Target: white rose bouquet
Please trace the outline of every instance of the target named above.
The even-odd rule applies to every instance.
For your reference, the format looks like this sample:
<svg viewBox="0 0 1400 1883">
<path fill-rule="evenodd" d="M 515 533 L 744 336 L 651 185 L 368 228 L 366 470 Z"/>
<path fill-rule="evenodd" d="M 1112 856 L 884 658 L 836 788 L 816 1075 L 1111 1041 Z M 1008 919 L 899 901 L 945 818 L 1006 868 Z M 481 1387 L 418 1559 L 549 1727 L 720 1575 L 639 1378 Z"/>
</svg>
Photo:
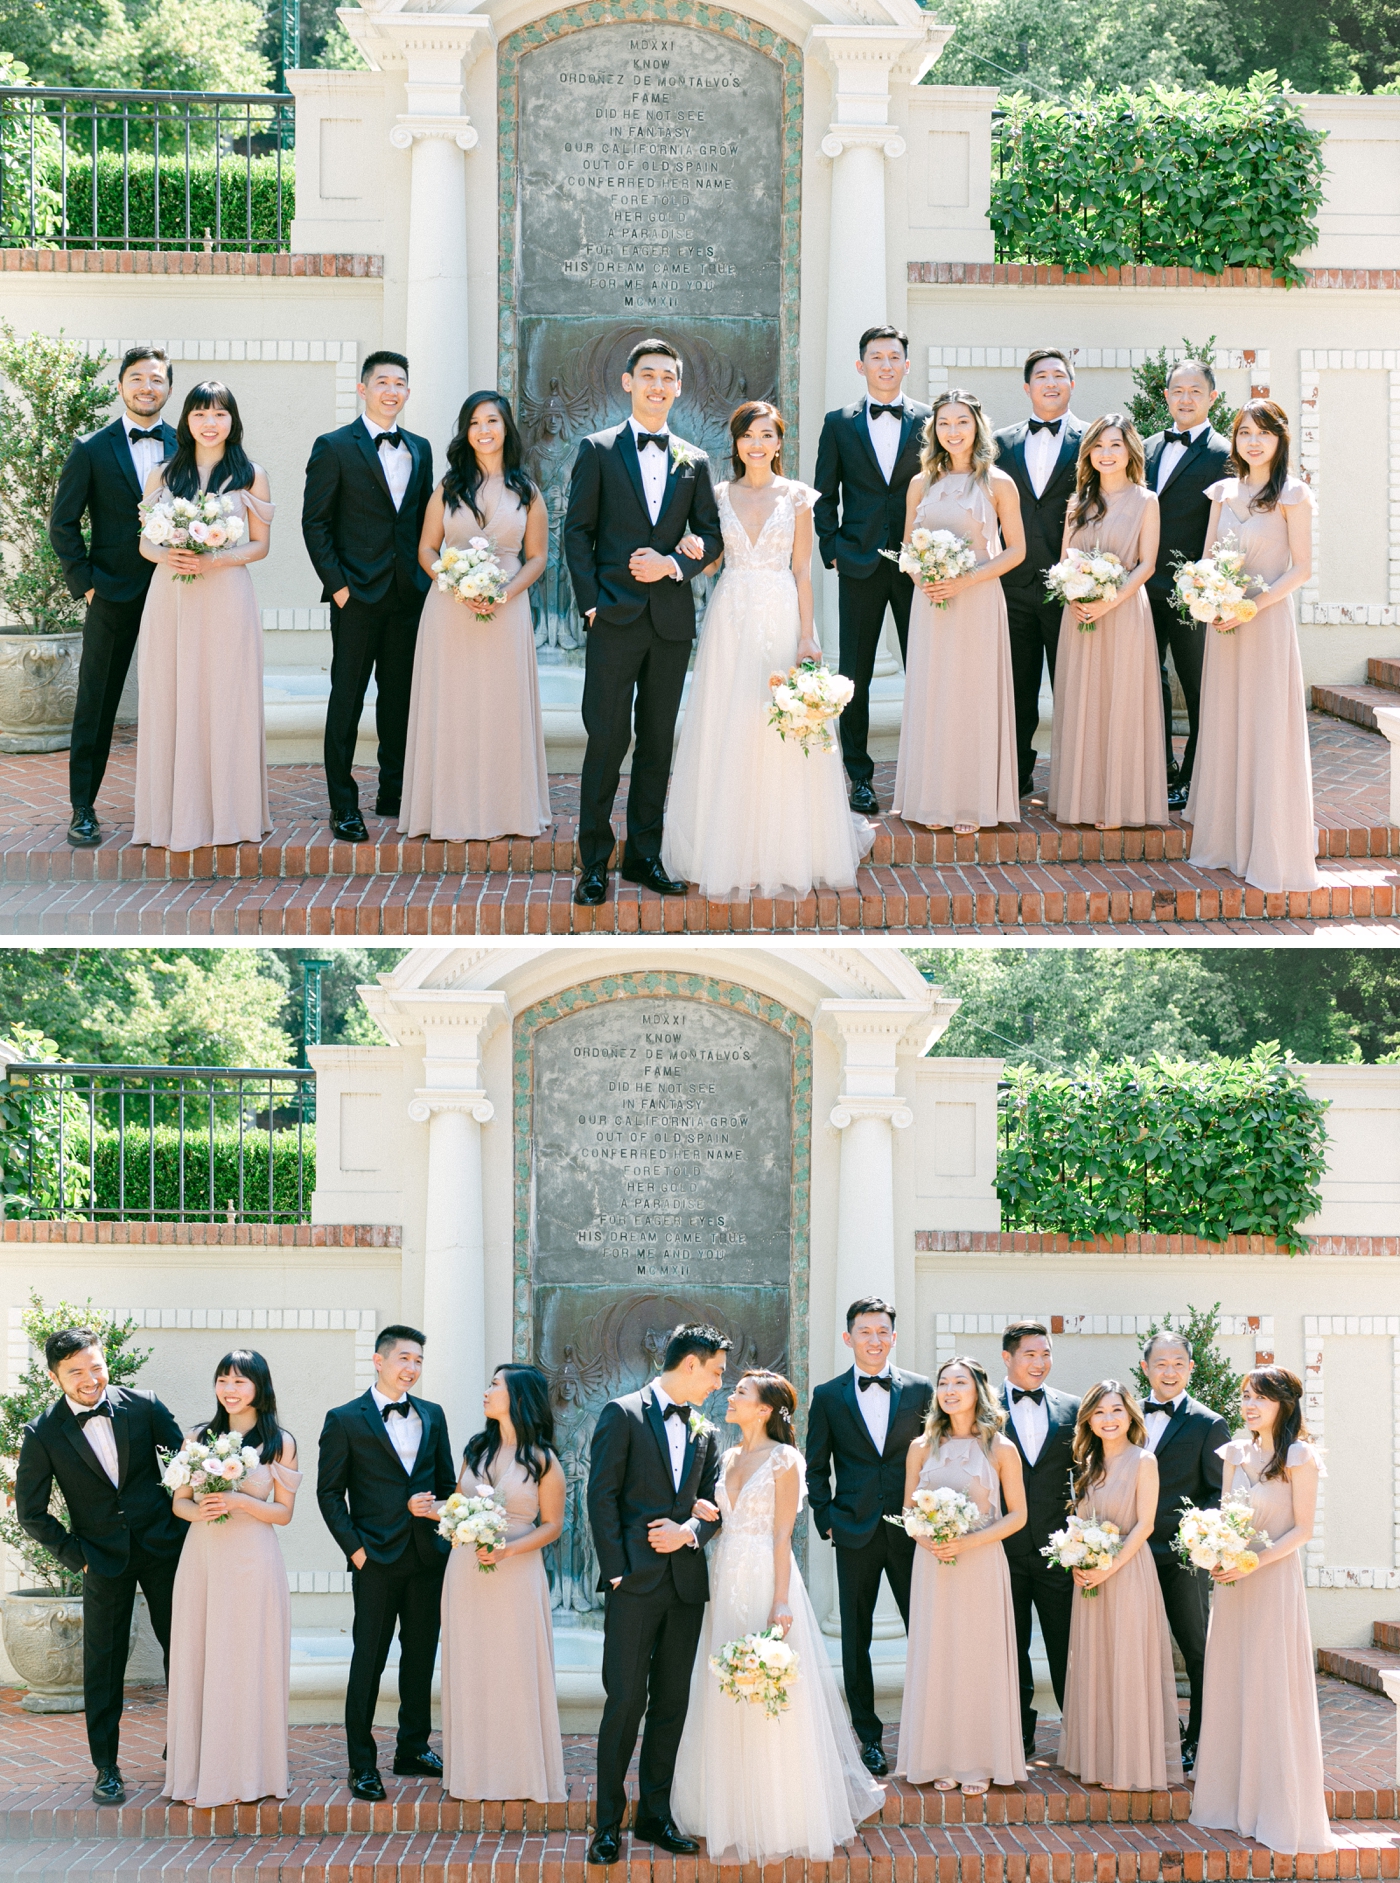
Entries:
<svg viewBox="0 0 1400 1883">
<path fill-rule="evenodd" d="M 155 546 L 178 549 L 201 555 L 238 545 L 245 533 L 245 521 L 235 497 L 206 491 L 193 498 L 176 497 L 165 489 L 140 503 L 141 536 Z M 177 574 L 174 580 L 185 583 L 198 579 L 194 574 Z"/>
<path fill-rule="evenodd" d="M 1094 1517 L 1082 1518 L 1073 1514 L 1064 1529 L 1052 1533 L 1050 1542 L 1039 1551 L 1051 1564 L 1072 1571 L 1076 1569 L 1091 1571 L 1108 1567 L 1121 1551 L 1124 1541 L 1117 1525 Z M 1095 1597 L 1098 1592 L 1097 1587 L 1080 1590 L 1085 1597 Z"/>
<path fill-rule="evenodd" d="M 1179 561 L 1174 579 L 1174 602 L 1178 611 L 1195 621 L 1215 627 L 1220 633 L 1233 633 L 1240 623 L 1252 620 L 1258 612 L 1257 603 L 1247 593 L 1251 586 L 1259 593 L 1266 593 L 1268 585 L 1249 575 L 1245 568 L 1245 559 L 1233 532 L 1219 541 L 1211 554 L 1195 561 Z"/>
<path fill-rule="evenodd" d="M 909 541 L 897 551 L 882 549 L 879 554 L 897 563 L 901 571 L 919 583 L 949 580 L 970 572 L 977 567 L 977 556 L 970 539 L 945 529 L 930 530 L 922 526 L 912 530 Z M 935 604 L 940 609 L 949 605 L 942 601 Z"/>
<path fill-rule="evenodd" d="M 1095 602 L 1116 597 L 1128 576 L 1118 556 L 1095 547 L 1089 550 L 1071 549 L 1064 558 L 1046 571 L 1047 601 L 1066 605 Z M 1092 631 L 1097 623 L 1080 621 L 1078 625 L 1081 631 Z"/>
<path fill-rule="evenodd" d="M 494 608 L 504 600 L 508 580 L 494 552 L 491 542 L 485 537 L 473 537 L 465 548 L 445 546 L 439 559 L 431 565 L 439 589 L 472 608 L 479 620 L 489 619 Z"/>
<path fill-rule="evenodd" d="M 160 1452 L 163 1464 L 161 1485 L 172 1494 L 188 1486 L 197 1504 L 206 1496 L 234 1492 L 261 1461 L 258 1450 L 243 1444 L 241 1435 L 232 1431 L 202 1440 L 187 1438 L 177 1453 Z M 211 1520 L 215 1524 L 228 1521 L 227 1514 Z"/>
<path fill-rule="evenodd" d="M 946 1486 L 935 1488 L 915 1488 L 911 1505 L 898 1515 L 886 1516 L 885 1521 L 902 1528 L 915 1540 L 924 1539 L 937 1544 L 948 1543 L 973 1531 L 983 1522 L 984 1516 L 975 1503 L 963 1493 Z M 955 1558 L 947 1561 L 943 1566 L 956 1567 Z"/>
<path fill-rule="evenodd" d="M 507 1533 L 508 1519 L 505 1509 L 494 1497 L 453 1492 L 447 1499 L 438 1522 L 438 1532 L 454 1547 L 483 1547 L 494 1549 Z M 484 1572 L 494 1572 L 495 1562 L 478 1562 L 478 1569 Z"/>
<path fill-rule="evenodd" d="M 853 696 L 854 684 L 848 677 L 832 672 L 821 662 L 806 660 L 785 673 L 773 672 L 769 682 L 772 704 L 768 723 L 785 742 L 791 736 L 809 757 L 812 751 L 827 752 L 837 749 L 832 725 Z"/>
<path fill-rule="evenodd" d="M 800 1656 L 787 1643 L 780 1629 L 773 1627 L 727 1643 L 709 1658 L 709 1666 L 718 1679 L 721 1692 L 734 1700 L 762 1706 L 768 1718 L 776 1718 L 789 1705 L 789 1691 L 797 1676 Z"/>
<path fill-rule="evenodd" d="M 1188 1501 L 1183 1510 L 1174 1547 L 1189 1566 L 1210 1571 L 1220 1569 L 1248 1573 L 1259 1567 L 1259 1548 L 1268 1547 L 1268 1534 L 1255 1528 L 1251 1508 L 1246 1502 L 1232 1501 L 1214 1509 L 1200 1509 Z M 1234 1585 L 1225 1583 L 1217 1586 L 1227 1588 Z"/>
</svg>

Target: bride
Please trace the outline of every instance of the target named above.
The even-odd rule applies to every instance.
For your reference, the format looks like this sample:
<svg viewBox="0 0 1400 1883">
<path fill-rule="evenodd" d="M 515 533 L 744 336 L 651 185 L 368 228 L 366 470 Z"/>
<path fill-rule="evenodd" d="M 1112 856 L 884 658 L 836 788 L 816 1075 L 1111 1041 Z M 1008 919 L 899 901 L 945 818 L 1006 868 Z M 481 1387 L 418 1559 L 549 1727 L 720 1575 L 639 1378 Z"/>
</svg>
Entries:
<svg viewBox="0 0 1400 1883">
<path fill-rule="evenodd" d="M 666 811 L 662 858 L 669 875 L 694 883 L 708 900 L 784 893 L 804 898 L 815 886 L 854 888 L 860 859 L 874 842 L 873 828 L 850 812 L 839 748 L 807 755 L 768 726 L 771 675 L 822 655 L 812 627 L 812 489 L 782 475 L 783 421 L 775 405 L 748 400 L 730 418 L 734 480 L 715 486 L 724 543 L 724 569 L 706 609 Z M 699 555 L 698 539 L 688 539 L 681 547 Z"/>
<path fill-rule="evenodd" d="M 856 1741 L 841 1703 L 815 1614 L 790 1548 L 793 1527 L 806 1492 L 804 1461 L 792 1442 L 796 1394 L 788 1380 L 769 1370 L 745 1372 L 728 1402 L 726 1418 L 740 1429 L 742 1442 L 721 1457 L 715 1502 L 724 1523 L 711 1569 L 711 1598 L 705 1612 L 671 1798 L 676 1824 L 692 1835 L 704 1835 L 711 1863 L 761 1863 L 794 1855 L 826 1862 L 883 1803 L 884 1793 L 862 1766 Z M 731 1640 L 774 1625 L 782 1629 L 799 1659 L 787 1709 L 776 1717 L 722 1694 L 708 1657 Z M 696 1504 L 696 1513 L 712 1519 L 715 1507 Z"/>
</svg>

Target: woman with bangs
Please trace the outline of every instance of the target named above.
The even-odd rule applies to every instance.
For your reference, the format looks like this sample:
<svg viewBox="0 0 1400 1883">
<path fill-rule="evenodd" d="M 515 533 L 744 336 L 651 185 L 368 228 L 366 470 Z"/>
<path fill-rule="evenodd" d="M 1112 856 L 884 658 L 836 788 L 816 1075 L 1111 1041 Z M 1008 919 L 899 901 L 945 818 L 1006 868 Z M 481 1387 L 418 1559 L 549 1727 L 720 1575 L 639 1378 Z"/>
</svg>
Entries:
<svg viewBox="0 0 1400 1883">
<path fill-rule="evenodd" d="M 905 1509 L 911 1508 L 915 1490 L 947 1487 L 967 1495 L 983 1515 L 972 1532 L 945 1545 L 919 1539 L 912 1580 L 906 1679 L 899 1734 L 898 1774 L 917 1784 L 932 1781 L 936 1789 L 980 1796 L 991 1784 L 1008 1785 L 1025 1780 L 1015 1628 L 1009 1572 L 1001 1541 L 1026 1523 L 1026 1502 L 1019 1451 L 1002 1433 L 1007 1416 L 995 1403 L 984 1367 L 976 1358 L 961 1356 L 944 1363 L 935 1377 L 935 1393 L 922 1436 L 910 1446 L 906 1468 Z"/>
<path fill-rule="evenodd" d="M 140 540 L 141 555 L 159 565 L 148 589 L 139 638 L 137 765 L 133 842 L 180 851 L 260 840 L 271 828 L 265 762 L 261 616 L 247 566 L 268 555 L 273 508 L 266 474 L 244 452 L 242 420 L 232 390 L 212 379 L 191 388 L 178 421 L 176 451 L 147 481 L 144 497 L 191 498 L 210 490 L 230 499 L 245 525 L 241 542 L 202 553 Z"/>
</svg>

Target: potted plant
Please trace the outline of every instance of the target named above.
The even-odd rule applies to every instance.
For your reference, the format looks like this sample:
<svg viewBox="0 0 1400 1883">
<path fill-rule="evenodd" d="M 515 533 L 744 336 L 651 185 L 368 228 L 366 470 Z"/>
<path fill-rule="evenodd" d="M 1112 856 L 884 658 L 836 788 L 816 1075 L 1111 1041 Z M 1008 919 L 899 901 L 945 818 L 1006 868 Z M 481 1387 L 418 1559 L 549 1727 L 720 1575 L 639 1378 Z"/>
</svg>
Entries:
<svg viewBox="0 0 1400 1883">
<path fill-rule="evenodd" d="M 74 437 L 93 430 L 104 420 L 114 389 L 98 382 L 110 359 L 103 350 L 91 355 L 75 341 L 36 334 L 21 338 L 7 322 L 0 322 L 0 543 L 5 544 L 0 583 L 0 752 L 54 751 L 70 744 L 82 642 L 82 601 L 70 596 L 48 536 L 48 522 L 61 470 Z"/>
<path fill-rule="evenodd" d="M 81 1574 L 74 1574 L 22 1530 L 14 1513 L 13 1486 L 25 1425 L 48 1408 L 59 1394 L 42 1361 L 43 1347 L 50 1334 L 69 1326 L 91 1326 L 101 1335 L 112 1384 L 128 1384 L 151 1354 L 126 1350 L 137 1324 L 130 1319 L 120 1323 L 92 1306 L 60 1301 L 50 1307 L 33 1291 L 21 1324 L 35 1350 L 14 1391 L 0 1397 L 0 1472 L 6 1497 L 0 1519 L 0 1538 L 22 1565 L 30 1586 L 0 1596 L 0 1632 L 10 1664 L 29 1689 L 20 1705 L 30 1712 L 76 1712 L 83 1707 L 83 1614 Z M 55 1484 L 49 1508 L 60 1520 L 67 1517 L 65 1502 Z M 133 1611 L 131 1639 L 134 1644 L 138 1619 Z"/>
</svg>

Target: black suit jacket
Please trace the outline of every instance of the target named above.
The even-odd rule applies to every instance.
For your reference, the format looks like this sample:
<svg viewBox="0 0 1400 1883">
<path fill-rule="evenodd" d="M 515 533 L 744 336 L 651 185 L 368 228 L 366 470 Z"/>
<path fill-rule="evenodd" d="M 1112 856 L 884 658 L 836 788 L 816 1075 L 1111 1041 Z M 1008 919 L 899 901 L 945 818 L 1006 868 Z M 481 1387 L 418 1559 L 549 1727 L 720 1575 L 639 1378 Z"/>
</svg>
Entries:
<svg viewBox="0 0 1400 1883">
<path fill-rule="evenodd" d="M 908 485 L 919 470 L 924 427 L 932 407 L 906 397 L 899 446 L 891 479 L 886 483 L 871 440 L 866 415 L 868 400 L 864 398 L 826 415 L 818 445 L 814 482 L 820 494 L 814 506 L 814 523 L 823 564 L 847 577 L 866 578 L 877 570 L 882 548 L 898 549 L 903 539 Z"/>
<path fill-rule="evenodd" d="M 153 1556 L 177 1557 L 186 1535 L 186 1525 L 172 1514 L 171 1498 L 159 1482 L 162 1468 L 156 1447 L 179 1450 L 183 1434 L 168 1409 L 153 1395 L 110 1385 L 107 1391 L 118 1455 L 119 1483 L 114 1487 L 64 1396 L 25 1428 L 15 1479 L 15 1513 L 23 1530 L 75 1573 L 87 1567 L 101 1575 L 120 1576 L 127 1568 L 132 1544 Z M 48 1509 L 55 1479 L 67 1504 L 70 1522 L 67 1529 Z"/>
<path fill-rule="evenodd" d="M 1012 477 L 1017 486 L 1026 541 L 1026 559 L 1000 577 L 1007 598 L 1036 604 L 1045 600 L 1045 571 L 1061 558 L 1066 507 L 1075 490 L 1079 447 L 1085 428 L 1074 416 L 1066 413 L 1059 435 L 1059 452 L 1050 477 L 1038 498 L 1028 473 L 1025 455 L 1029 420 L 995 433 L 996 463 Z M 1026 1536 L 1029 1527 L 1016 1535 Z"/>
<path fill-rule="evenodd" d="M 49 523 L 50 542 L 62 566 L 66 585 L 74 599 L 82 599 L 90 588 L 109 602 L 129 602 L 144 598 L 155 566 L 139 553 L 139 501 L 142 495 L 126 435 L 129 421 L 124 416 L 73 444 L 60 476 Z M 162 421 L 160 427 L 167 461 L 176 451 L 176 430 Z M 90 527 L 87 540 L 83 534 L 84 515 Z"/>
<path fill-rule="evenodd" d="M 371 604 L 384 600 L 397 585 L 401 593 L 425 594 L 433 580 L 417 562 L 423 520 L 434 486 L 431 445 L 427 439 L 399 428 L 413 458 L 413 468 L 400 508 L 395 509 L 378 448 L 360 417 L 354 423 L 316 438 L 306 470 L 302 516 L 303 539 L 327 601 L 345 587 L 356 602 Z"/>
<path fill-rule="evenodd" d="M 1028 1460 L 1011 1417 L 1010 1384 L 1004 1380 L 999 1401 L 1007 1415 L 1005 1435 L 1020 1452 L 1027 1503 L 1026 1526 L 1002 1540 L 1009 1558 L 1042 1560 L 1038 1551 L 1048 1542 L 1052 1532 L 1062 1527 L 1071 1506 L 1070 1475 L 1072 1468 L 1072 1444 L 1080 1400 L 1046 1386 L 1044 1403 L 1048 1421 L 1047 1434 L 1033 1465 Z"/>
<path fill-rule="evenodd" d="M 640 1390 L 606 1403 L 599 1416 L 592 1439 L 587 1505 L 599 1567 L 598 1589 L 607 1591 L 617 1577 L 623 1592 L 646 1595 L 661 1587 L 670 1574 L 680 1600 L 701 1605 L 708 1600 L 708 1576 L 703 1547 L 719 1526 L 702 1520 L 697 1523 L 698 1548 L 685 1547 L 666 1556 L 651 1549 L 647 1525 L 659 1519 L 688 1523 L 697 1499 L 714 1501 L 719 1459 L 718 1434 L 711 1428 L 695 1438 L 688 1430 L 679 1490 L 675 1487 L 663 1415 L 649 1384 Z"/>
<path fill-rule="evenodd" d="M 841 1548 L 860 1548 L 870 1541 L 885 1516 L 898 1514 L 902 1509 L 908 1447 L 920 1436 L 933 1394 L 929 1378 L 891 1366 L 890 1410 L 884 1449 L 878 1453 L 861 1412 L 854 1368 L 816 1388 L 809 1412 L 806 1451 L 809 1498 L 818 1533 Z M 836 1468 L 833 1494 L 832 1466 Z"/>
<path fill-rule="evenodd" d="M 450 1544 L 438 1535 L 435 1520 L 413 1517 L 407 1508 L 410 1496 L 430 1491 L 437 1500 L 445 1499 L 457 1486 L 444 1412 L 439 1406 L 410 1395 L 410 1402 L 422 1420 L 423 1430 L 412 1474 L 406 1471 L 386 1432 L 384 1419 L 369 1390 L 358 1398 L 327 1413 L 319 1442 L 317 1500 L 324 1520 L 348 1561 L 362 1548 L 369 1559 L 386 1564 L 397 1561 L 411 1541 L 425 1563 L 450 1553 Z"/>
<path fill-rule="evenodd" d="M 1156 1520 L 1150 1542 L 1155 1557 L 1174 1557 L 1174 1543 L 1183 1507 L 1188 1500 L 1200 1508 L 1216 1507 L 1220 1503 L 1224 1465 L 1217 1451 L 1230 1442 L 1230 1430 L 1220 1416 L 1188 1396 L 1180 1402 L 1158 1442 L 1155 1453 L 1158 1465 L 1159 1489 Z"/>
<path fill-rule="evenodd" d="M 650 604 L 652 624 L 663 639 L 691 640 L 695 633 L 695 601 L 689 584 L 722 552 L 723 540 L 707 456 L 696 447 L 686 446 L 690 462 L 679 463 L 673 447 L 667 454 L 667 481 L 656 523 L 652 525 L 644 494 L 637 444 L 630 421 L 582 439 L 572 469 L 563 545 L 579 613 L 597 609 L 589 629 L 634 622 Z M 628 569 L 631 555 L 644 546 L 675 559 L 683 580 L 668 577 L 651 584 L 637 582 Z M 698 560 L 682 555 L 676 545 L 691 530 L 706 546 Z"/>
<path fill-rule="evenodd" d="M 1165 488 L 1157 493 L 1157 473 L 1165 443 L 1164 433 L 1153 434 L 1145 443 L 1145 473 L 1147 488 L 1158 495 L 1160 518 L 1160 539 L 1155 570 L 1146 585 L 1149 595 L 1171 596 L 1178 560 L 1197 560 L 1203 555 L 1211 503 L 1204 490 L 1211 484 L 1228 475 L 1229 441 L 1210 427 L 1192 443 L 1180 457 Z"/>
</svg>

